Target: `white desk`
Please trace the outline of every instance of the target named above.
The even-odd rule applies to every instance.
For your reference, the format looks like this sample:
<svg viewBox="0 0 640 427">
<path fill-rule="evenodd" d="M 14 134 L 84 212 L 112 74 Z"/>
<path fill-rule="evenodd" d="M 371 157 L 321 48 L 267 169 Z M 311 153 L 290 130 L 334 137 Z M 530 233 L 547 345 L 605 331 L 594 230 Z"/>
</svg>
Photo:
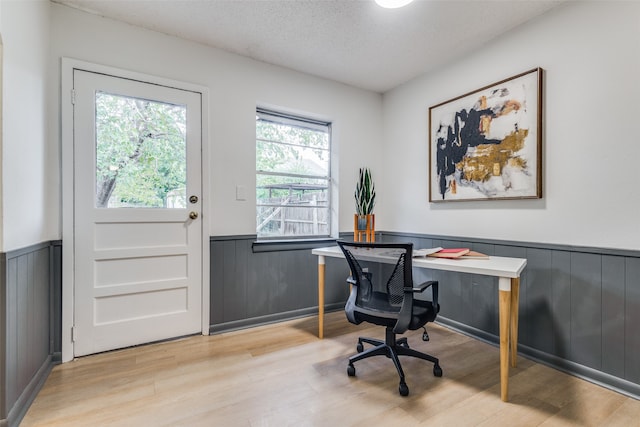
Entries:
<svg viewBox="0 0 640 427">
<path fill-rule="evenodd" d="M 520 275 L 527 263 L 526 259 L 490 256 L 490 259 L 465 259 L 455 260 L 426 257 L 413 258 L 413 267 L 493 276 L 499 278 L 499 323 L 500 357 L 501 398 L 504 402 L 508 400 L 508 387 L 509 361 L 514 368 L 517 360 L 519 281 Z M 318 292 L 319 314 L 319 337 L 323 339 L 325 271 L 325 257 L 344 258 L 343 254 L 338 246 L 313 249 L 312 253 L 318 256 Z M 376 262 L 394 262 L 389 258 L 377 256 L 372 256 L 370 260 Z"/>
</svg>

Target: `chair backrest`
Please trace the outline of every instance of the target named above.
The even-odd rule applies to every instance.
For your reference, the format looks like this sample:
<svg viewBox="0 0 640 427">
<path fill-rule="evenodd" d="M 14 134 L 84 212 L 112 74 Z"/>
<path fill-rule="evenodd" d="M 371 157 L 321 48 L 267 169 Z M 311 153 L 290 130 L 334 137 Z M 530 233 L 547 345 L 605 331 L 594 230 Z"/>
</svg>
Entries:
<svg viewBox="0 0 640 427">
<path fill-rule="evenodd" d="M 376 283 L 384 284 L 384 290 L 387 295 L 387 301 L 390 307 L 397 311 L 402 305 L 405 296 L 404 287 L 413 287 L 412 268 L 412 257 L 413 243 L 369 243 L 338 241 L 339 246 L 344 254 L 351 271 L 351 283 L 358 288 L 355 302 L 357 306 L 366 306 L 374 291 Z M 380 282 L 372 280 L 372 273 L 363 271 L 362 263 L 369 261 L 389 266 L 387 268 L 383 267 L 379 269 L 385 273 Z"/>
</svg>

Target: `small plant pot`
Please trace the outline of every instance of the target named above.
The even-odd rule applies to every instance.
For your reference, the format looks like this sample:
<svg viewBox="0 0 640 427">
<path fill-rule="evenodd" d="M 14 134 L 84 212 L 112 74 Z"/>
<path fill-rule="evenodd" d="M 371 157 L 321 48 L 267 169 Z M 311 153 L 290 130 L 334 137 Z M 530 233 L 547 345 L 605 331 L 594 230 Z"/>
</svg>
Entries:
<svg viewBox="0 0 640 427">
<path fill-rule="evenodd" d="M 360 242 L 361 241 L 371 242 L 375 242 L 375 214 L 370 214 L 364 215 L 354 214 L 354 241 Z"/>
<path fill-rule="evenodd" d="M 367 219 L 365 215 L 357 215 L 357 229 L 358 231 L 367 229 Z"/>
</svg>

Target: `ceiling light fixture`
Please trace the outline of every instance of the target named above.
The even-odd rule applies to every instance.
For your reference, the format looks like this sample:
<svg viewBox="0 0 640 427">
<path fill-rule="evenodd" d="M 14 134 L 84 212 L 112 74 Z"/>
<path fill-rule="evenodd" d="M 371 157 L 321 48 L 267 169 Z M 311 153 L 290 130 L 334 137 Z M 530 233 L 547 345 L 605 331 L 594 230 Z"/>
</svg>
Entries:
<svg viewBox="0 0 640 427">
<path fill-rule="evenodd" d="M 399 8 L 407 5 L 413 1 L 414 0 L 375 0 L 376 3 L 380 6 L 386 8 Z"/>
</svg>

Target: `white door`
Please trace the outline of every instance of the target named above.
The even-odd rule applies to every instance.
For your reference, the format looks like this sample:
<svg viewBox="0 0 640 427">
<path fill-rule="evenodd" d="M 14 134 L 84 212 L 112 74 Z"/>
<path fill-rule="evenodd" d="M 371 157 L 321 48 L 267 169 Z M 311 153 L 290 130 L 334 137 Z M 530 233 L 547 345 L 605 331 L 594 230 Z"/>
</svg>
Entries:
<svg viewBox="0 0 640 427">
<path fill-rule="evenodd" d="M 74 322 L 73 333 L 74 355 L 79 356 L 194 333 L 201 331 L 202 293 L 201 146 L 201 93 L 75 69 L 73 77 L 74 103 L 73 109 L 74 131 Z"/>
</svg>

